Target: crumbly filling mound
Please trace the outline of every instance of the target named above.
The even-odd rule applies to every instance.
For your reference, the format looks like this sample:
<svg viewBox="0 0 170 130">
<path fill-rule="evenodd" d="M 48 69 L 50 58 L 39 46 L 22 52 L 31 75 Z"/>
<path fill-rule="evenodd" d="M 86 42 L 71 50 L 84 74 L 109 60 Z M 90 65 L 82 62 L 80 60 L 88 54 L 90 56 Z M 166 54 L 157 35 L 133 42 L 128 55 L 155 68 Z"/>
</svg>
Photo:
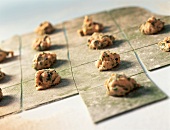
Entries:
<svg viewBox="0 0 170 130">
<path fill-rule="evenodd" d="M 120 55 L 116 53 L 113 53 L 109 51 L 102 51 L 100 57 L 98 58 L 100 59 L 95 62 L 95 66 L 101 71 L 105 70 L 109 70 L 113 68 L 119 64 L 120 64 Z"/>
<path fill-rule="evenodd" d="M 90 35 L 91 35 L 95 32 L 101 32 L 103 29 L 104 28 L 102 24 L 101 23 L 93 22 L 93 20 L 87 16 L 85 16 L 84 21 L 82 27 L 83 28 L 77 31 L 79 35 L 80 33 L 81 36 Z"/>
<path fill-rule="evenodd" d="M 164 22 L 163 22 L 159 19 L 154 18 L 156 17 L 152 17 L 150 18 L 144 23 L 140 26 L 140 31 L 144 34 L 148 35 L 153 34 L 160 32 L 163 28 L 164 26 Z"/>
<path fill-rule="evenodd" d="M 39 37 L 34 41 L 32 46 L 34 50 L 41 51 L 47 50 L 51 45 L 51 40 L 49 36 L 48 35 L 44 35 L 44 36 Z"/>
<path fill-rule="evenodd" d="M 40 52 L 42 53 L 38 53 L 38 54 L 34 56 L 33 63 L 33 68 L 37 70 L 44 69 L 51 67 L 56 61 L 56 59 L 57 55 L 55 53 L 47 52 Z"/>
<path fill-rule="evenodd" d="M 0 62 L 1 62 L 6 59 L 9 54 L 10 54 L 12 58 L 14 56 L 14 52 L 12 51 L 7 51 L 0 49 Z"/>
<path fill-rule="evenodd" d="M 1 71 L 1 68 L 0 71 L 0 80 L 4 78 L 5 77 L 5 73 Z"/>
<path fill-rule="evenodd" d="M 162 50 L 166 52 L 169 52 L 170 50 L 170 37 L 165 37 L 164 40 L 159 42 L 158 45 L 160 48 Z"/>
<path fill-rule="evenodd" d="M 105 46 L 109 46 L 113 44 L 113 42 L 115 39 L 112 35 L 108 35 L 100 33 L 93 33 L 93 35 L 88 38 L 88 44 L 86 45 L 88 45 L 90 49 L 101 49 L 107 47 Z"/>
<path fill-rule="evenodd" d="M 61 79 L 61 78 L 58 74 L 54 69 L 43 69 L 45 70 L 40 70 L 36 72 L 35 77 L 35 84 L 36 90 L 41 90 L 49 88 L 58 84 L 59 84 L 59 83 Z"/>
<path fill-rule="evenodd" d="M 37 30 L 36 28 L 35 32 L 40 35 L 47 34 L 51 34 L 55 29 L 51 23 L 47 21 L 46 21 L 42 23 L 37 27 Z"/>
<path fill-rule="evenodd" d="M 107 90 L 107 94 L 111 96 L 124 96 L 129 93 L 135 89 L 140 87 L 140 85 L 132 78 L 125 76 L 127 75 L 116 74 L 112 74 L 110 78 L 104 82 L 106 83 L 104 84 Z"/>
<path fill-rule="evenodd" d="M 3 97 L 3 94 L 1 88 L 0 89 L 0 101 Z"/>
</svg>

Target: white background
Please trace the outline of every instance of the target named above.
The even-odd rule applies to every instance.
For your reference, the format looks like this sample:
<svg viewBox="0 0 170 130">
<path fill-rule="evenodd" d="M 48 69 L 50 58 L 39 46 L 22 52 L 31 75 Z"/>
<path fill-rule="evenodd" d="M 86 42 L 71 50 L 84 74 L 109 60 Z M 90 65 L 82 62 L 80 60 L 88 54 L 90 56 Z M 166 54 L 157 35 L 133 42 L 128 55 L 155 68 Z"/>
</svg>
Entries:
<svg viewBox="0 0 170 130">
<path fill-rule="evenodd" d="M 15 34 L 21 34 L 25 33 L 30 32 L 36 28 L 39 23 L 45 20 L 51 21 L 53 23 L 57 23 L 87 14 L 93 13 L 105 10 L 127 6 L 137 6 L 144 7 L 156 13 L 170 15 L 170 0 L 116 0 L 0 0 L 0 41 L 8 38 L 14 35 Z"/>
</svg>

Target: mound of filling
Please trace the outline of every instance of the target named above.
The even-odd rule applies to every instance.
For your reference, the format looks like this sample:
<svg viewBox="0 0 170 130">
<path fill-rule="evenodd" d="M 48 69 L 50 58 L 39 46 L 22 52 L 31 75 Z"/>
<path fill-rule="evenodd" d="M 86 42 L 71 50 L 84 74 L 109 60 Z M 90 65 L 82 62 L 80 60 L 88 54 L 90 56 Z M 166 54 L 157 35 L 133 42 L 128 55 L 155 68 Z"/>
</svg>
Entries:
<svg viewBox="0 0 170 130">
<path fill-rule="evenodd" d="M 113 42 L 115 39 L 112 35 L 108 35 L 100 33 L 93 33 L 93 35 L 88 38 L 88 44 L 86 45 L 88 45 L 90 49 L 101 49 L 107 47 L 105 46 L 109 46 L 113 44 Z"/>
<path fill-rule="evenodd" d="M 163 22 L 159 19 L 154 18 L 156 17 L 152 17 L 150 18 L 144 23 L 140 26 L 140 31 L 145 34 L 148 35 L 157 33 L 162 30 L 164 26 L 164 22 Z"/>
<path fill-rule="evenodd" d="M 0 80 L 4 78 L 5 77 L 5 73 L 2 72 L 0 68 Z"/>
<path fill-rule="evenodd" d="M 166 52 L 170 51 L 170 37 L 165 37 L 164 40 L 159 42 L 158 45 L 160 48 L 162 50 Z"/>
<path fill-rule="evenodd" d="M 59 83 L 61 79 L 61 78 L 58 74 L 54 69 L 46 69 L 44 70 L 40 70 L 36 72 L 35 77 L 35 84 L 36 90 L 41 90 L 49 88 L 58 84 L 59 84 Z"/>
<path fill-rule="evenodd" d="M 100 57 L 99 56 L 99 60 L 96 61 L 95 64 L 95 65 L 100 71 L 112 69 L 113 68 L 119 64 L 120 64 L 120 58 L 119 54 L 110 52 L 111 51 L 102 51 Z"/>
<path fill-rule="evenodd" d="M 51 67 L 55 62 L 56 61 L 56 57 L 57 57 L 55 53 L 47 52 L 40 52 L 42 53 L 38 53 L 38 54 L 34 56 L 33 63 L 33 68 L 37 70 L 44 69 Z"/>
<path fill-rule="evenodd" d="M 85 16 L 84 21 L 82 27 L 83 28 L 77 31 L 79 35 L 80 34 L 82 36 L 94 34 L 92 33 L 96 32 L 101 32 L 103 29 L 104 28 L 102 24 L 101 23 L 93 22 L 92 19 L 87 16 Z"/>
<path fill-rule="evenodd" d="M 3 96 L 1 88 L 0 89 L 0 101 L 3 97 Z"/>
<path fill-rule="evenodd" d="M 32 46 L 34 50 L 41 51 L 47 50 L 51 45 L 51 40 L 49 36 L 45 35 L 41 37 L 39 37 L 34 41 Z"/>
<path fill-rule="evenodd" d="M 116 74 L 112 74 L 110 78 L 104 82 L 106 83 L 104 84 L 107 90 L 107 94 L 111 96 L 124 96 L 129 93 L 135 89 L 140 87 L 140 85 L 132 78 L 125 76 L 127 75 Z"/>
<path fill-rule="evenodd" d="M 12 58 L 14 56 L 14 52 L 12 51 L 5 51 L 1 49 L 0 50 L 0 62 L 1 62 L 5 59 L 6 59 L 9 54 L 10 54 Z"/>
<path fill-rule="evenodd" d="M 40 26 L 36 28 L 38 29 L 35 30 L 36 33 L 40 35 L 47 34 L 51 34 L 55 29 L 51 23 L 47 21 L 44 22 L 39 25 Z"/>
</svg>

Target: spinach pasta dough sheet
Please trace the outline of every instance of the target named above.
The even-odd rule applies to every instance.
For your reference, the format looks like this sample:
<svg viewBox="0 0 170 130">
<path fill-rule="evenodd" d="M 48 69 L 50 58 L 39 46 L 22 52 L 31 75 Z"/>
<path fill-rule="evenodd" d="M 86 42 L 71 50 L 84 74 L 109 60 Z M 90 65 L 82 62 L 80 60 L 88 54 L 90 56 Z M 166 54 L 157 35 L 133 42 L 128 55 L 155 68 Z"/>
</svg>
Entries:
<svg viewBox="0 0 170 130">
<path fill-rule="evenodd" d="M 82 97 L 88 109 L 93 121 L 96 123 L 107 119 L 108 118 L 127 112 L 154 102 L 165 99 L 167 96 L 154 84 L 148 79 L 144 73 L 142 73 L 131 77 L 134 78 L 141 86 L 141 87 L 134 91 L 128 94 L 127 96 L 121 97 L 108 96 L 106 93 L 106 89 L 105 89 L 104 85 L 99 86 L 90 88 L 85 91 L 80 92 L 80 94 Z"/>
</svg>

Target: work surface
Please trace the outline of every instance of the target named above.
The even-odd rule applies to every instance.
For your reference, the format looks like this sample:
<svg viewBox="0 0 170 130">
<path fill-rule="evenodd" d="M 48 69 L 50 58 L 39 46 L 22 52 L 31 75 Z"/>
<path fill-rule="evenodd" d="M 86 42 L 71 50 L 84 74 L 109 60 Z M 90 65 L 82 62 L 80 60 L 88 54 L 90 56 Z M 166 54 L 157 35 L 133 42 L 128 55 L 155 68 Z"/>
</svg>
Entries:
<svg viewBox="0 0 170 130">
<path fill-rule="evenodd" d="M 70 113 L 69 117 L 78 121 L 81 116 L 74 117 L 72 114 L 78 103 L 89 110 L 90 116 L 87 114 L 87 110 L 79 110 L 76 112 L 84 113 L 89 124 L 85 124 L 87 129 L 102 129 L 103 127 L 114 128 L 108 125 L 113 123 L 117 124 L 118 119 L 120 121 L 127 122 L 123 125 L 127 125 L 133 129 L 146 127 L 140 127 L 140 123 L 136 126 L 131 127 L 128 125 L 136 122 L 129 122 L 134 119 L 138 120 L 137 115 L 139 112 L 144 114 L 149 109 L 154 109 L 154 104 L 142 108 L 142 106 L 167 98 L 166 94 L 168 95 L 168 84 L 165 83 L 164 88 L 160 88 L 165 92 L 165 95 L 146 75 L 150 75 L 149 71 L 159 69 L 170 64 L 169 59 L 169 53 L 165 53 L 159 50 L 156 44 L 159 41 L 169 34 L 170 16 L 163 16 L 154 14 L 144 9 L 136 7 L 128 7 L 130 8 L 113 9 L 115 10 L 101 12 L 90 15 L 94 20 L 103 23 L 105 27 L 103 33 L 113 34 L 116 38 L 115 43 L 110 47 L 103 49 L 114 51 L 120 54 L 122 61 L 118 67 L 110 71 L 100 72 L 95 68 L 94 63 L 98 58 L 101 50 L 90 50 L 86 45 L 87 37 L 81 37 L 77 35 L 76 30 L 82 26 L 83 17 L 71 20 L 55 25 L 56 31 L 50 35 L 53 44 L 50 50 L 57 53 L 58 61 L 53 67 L 58 71 L 62 78 L 61 84 L 48 90 L 37 92 L 34 87 L 34 75 L 35 71 L 31 66 L 33 57 L 37 52 L 32 50 L 30 44 L 37 36 L 33 33 L 15 36 L 1 43 L 2 48 L 10 50 L 14 50 L 15 57 L 12 59 L 2 63 L 1 66 L 2 70 L 7 73 L 7 77 L 3 82 L 1 86 L 4 94 L 4 98 L 1 103 L 0 115 L 6 118 L 2 119 L 2 125 L 5 129 L 6 122 L 10 122 L 15 124 L 14 118 L 22 122 L 17 125 L 19 126 L 30 122 L 30 127 L 42 129 L 45 125 L 43 125 L 50 122 L 54 125 L 48 126 L 48 125 L 44 128 L 57 128 L 57 122 L 63 119 L 61 112 L 65 115 L 62 111 L 63 108 Z M 105 94 L 105 90 L 103 86 L 104 81 L 114 72 L 119 73 L 124 73 L 136 79 L 144 88 L 139 90 L 135 93 L 123 98 L 118 98 L 110 97 Z M 152 15 L 154 15 L 162 19 L 166 23 L 163 31 L 159 34 L 146 36 L 140 33 L 138 29 L 139 23 L 143 22 Z M 53 101 L 58 101 L 58 105 L 56 109 L 49 105 L 49 111 L 44 116 L 43 108 L 39 109 L 42 115 L 38 118 L 33 120 L 29 119 L 28 113 L 32 111 L 33 114 L 36 109 L 34 110 L 24 112 L 24 111 Z M 166 126 L 157 125 L 158 128 L 169 128 L 168 122 L 169 116 L 164 113 L 159 112 L 157 116 L 152 114 L 149 118 L 157 117 L 160 113 L 159 120 L 165 118 L 163 123 Z M 59 116 L 52 116 L 64 103 L 67 102 L 60 111 Z M 160 103 L 156 103 L 158 109 L 165 103 L 170 101 L 167 99 Z M 22 112 L 21 114 L 13 116 L 5 116 L 16 112 Z M 78 94 L 81 96 L 86 105 L 86 106 L 78 99 Z M 76 129 L 76 121 L 71 126 L 71 128 Z M 68 125 L 63 128 L 69 128 L 68 121 L 62 123 Z M 101 123 L 92 126 L 93 121 Z M 40 126 L 39 122 L 47 122 Z M 65 108 L 68 106 L 74 110 Z M 125 128 L 125 126 L 117 126 L 121 128 Z M 167 106 L 166 110 L 168 114 L 169 112 Z M 130 111 L 136 108 L 139 108 L 134 111 Z M 37 124 L 31 122 L 33 121 L 37 122 Z M 13 70 L 14 67 L 18 69 Z M 147 126 L 151 128 L 153 126 Z M 8 127 L 13 127 L 9 125 Z"/>
</svg>

